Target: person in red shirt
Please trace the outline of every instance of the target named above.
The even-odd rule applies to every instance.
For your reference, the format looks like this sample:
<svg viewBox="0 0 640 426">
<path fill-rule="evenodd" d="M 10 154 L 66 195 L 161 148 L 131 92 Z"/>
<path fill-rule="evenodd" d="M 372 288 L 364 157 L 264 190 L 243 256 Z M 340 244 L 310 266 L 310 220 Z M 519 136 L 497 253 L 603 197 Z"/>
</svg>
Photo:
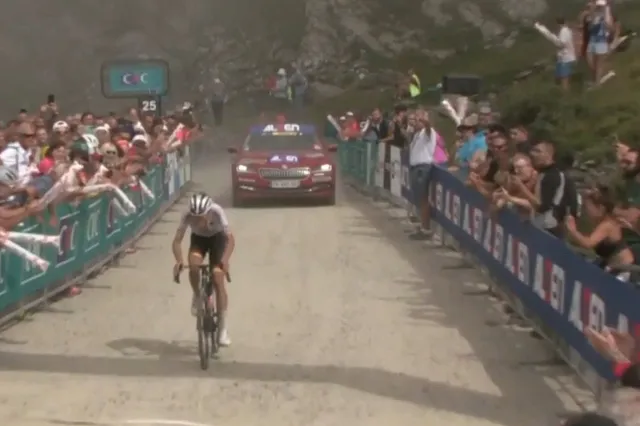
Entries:
<svg viewBox="0 0 640 426">
<path fill-rule="evenodd" d="M 359 139 L 361 136 L 361 131 L 360 126 L 353 113 L 350 111 L 345 114 L 345 119 L 342 130 L 341 136 L 345 139 Z"/>
</svg>

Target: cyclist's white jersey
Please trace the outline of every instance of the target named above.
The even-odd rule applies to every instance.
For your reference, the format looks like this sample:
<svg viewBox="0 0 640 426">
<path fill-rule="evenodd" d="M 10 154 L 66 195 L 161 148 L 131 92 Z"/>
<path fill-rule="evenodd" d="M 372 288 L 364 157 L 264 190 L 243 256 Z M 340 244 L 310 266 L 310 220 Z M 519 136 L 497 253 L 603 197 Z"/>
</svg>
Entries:
<svg viewBox="0 0 640 426">
<path fill-rule="evenodd" d="M 182 215 L 179 227 L 179 231 L 184 232 L 188 227 L 193 234 L 204 237 L 210 237 L 222 232 L 227 232 L 229 227 L 228 220 L 223 208 L 218 204 L 214 202 L 205 214 L 206 221 L 199 221 L 200 216 L 196 216 L 187 211 L 187 212 Z"/>
</svg>

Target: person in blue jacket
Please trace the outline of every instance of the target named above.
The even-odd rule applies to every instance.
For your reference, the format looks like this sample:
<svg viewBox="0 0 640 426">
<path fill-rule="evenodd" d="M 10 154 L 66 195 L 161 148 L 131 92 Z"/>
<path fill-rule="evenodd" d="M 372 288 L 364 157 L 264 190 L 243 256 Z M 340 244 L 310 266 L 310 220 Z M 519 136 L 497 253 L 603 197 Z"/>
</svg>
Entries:
<svg viewBox="0 0 640 426">
<path fill-rule="evenodd" d="M 463 120 L 458 129 L 461 135 L 462 143 L 458 149 L 456 155 L 459 168 L 459 174 L 462 179 L 466 179 L 469 173 L 472 163 L 487 151 L 487 144 L 484 132 L 479 129 L 478 114 L 471 114 Z"/>
</svg>

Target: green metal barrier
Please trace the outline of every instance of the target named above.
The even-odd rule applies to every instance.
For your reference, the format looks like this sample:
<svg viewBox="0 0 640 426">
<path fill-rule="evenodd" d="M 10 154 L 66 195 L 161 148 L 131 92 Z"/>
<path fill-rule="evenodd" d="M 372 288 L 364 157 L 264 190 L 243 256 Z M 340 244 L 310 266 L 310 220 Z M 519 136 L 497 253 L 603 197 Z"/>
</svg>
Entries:
<svg viewBox="0 0 640 426">
<path fill-rule="evenodd" d="M 354 140 L 350 141 L 338 141 L 338 156 L 340 165 L 340 169 L 343 176 L 354 180 L 359 184 L 365 187 L 369 186 L 373 184 L 375 169 L 378 157 L 378 144 L 375 142 L 367 142 L 360 140 Z"/>
<path fill-rule="evenodd" d="M 78 204 L 61 204 L 56 207 L 57 224 L 52 222 L 48 214 L 41 220 L 30 218 L 14 230 L 16 231 L 60 235 L 61 244 L 60 249 L 36 244 L 23 244 L 27 249 L 50 262 L 49 268 L 44 272 L 18 256 L 4 250 L 0 251 L 0 316 L 33 299 L 36 294 L 44 289 L 59 287 L 113 257 L 120 247 L 129 242 L 163 210 L 175 200 L 166 200 L 164 168 L 158 165 L 149 170 L 143 181 L 155 195 L 155 200 L 144 199 L 140 190 L 124 190 L 137 207 L 136 213 L 123 217 L 119 216 L 112 202 L 112 195 L 101 194 L 84 200 Z"/>
</svg>

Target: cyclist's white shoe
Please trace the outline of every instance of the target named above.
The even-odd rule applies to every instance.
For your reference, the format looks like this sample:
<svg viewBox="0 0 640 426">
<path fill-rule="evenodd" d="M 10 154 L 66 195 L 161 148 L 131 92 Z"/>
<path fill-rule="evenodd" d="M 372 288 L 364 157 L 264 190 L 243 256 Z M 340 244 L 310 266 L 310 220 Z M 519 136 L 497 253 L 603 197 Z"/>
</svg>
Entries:
<svg viewBox="0 0 640 426">
<path fill-rule="evenodd" d="M 218 338 L 218 342 L 220 346 L 227 347 L 231 345 L 231 340 L 226 329 L 222 329 L 219 333 Z"/>
<path fill-rule="evenodd" d="M 196 317 L 198 313 L 199 303 L 200 303 L 198 295 L 194 294 L 192 295 L 191 308 L 191 312 L 192 316 Z"/>
</svg>

